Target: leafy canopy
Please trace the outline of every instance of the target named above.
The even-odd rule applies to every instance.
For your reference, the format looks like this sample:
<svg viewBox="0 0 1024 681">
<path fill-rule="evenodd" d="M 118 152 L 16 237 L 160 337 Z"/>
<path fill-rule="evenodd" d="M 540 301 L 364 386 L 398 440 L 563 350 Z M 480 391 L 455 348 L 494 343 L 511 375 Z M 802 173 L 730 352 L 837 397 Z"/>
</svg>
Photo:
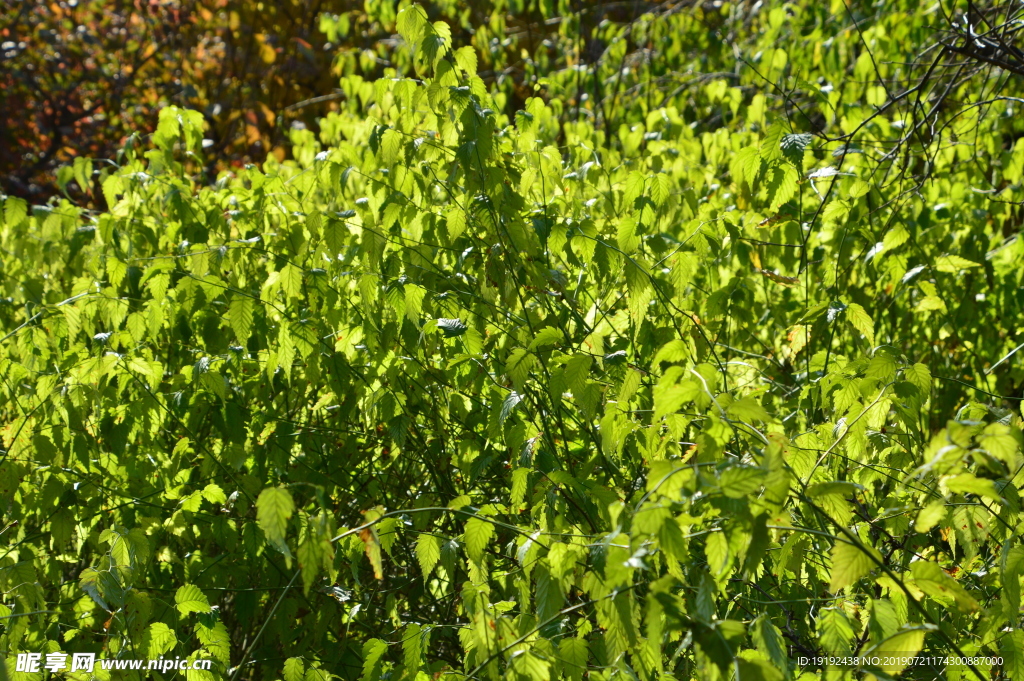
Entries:
<svg viewBox="0 0 1024 681">
<path fill-rule="evenodd" d="M 101 184 L 111 210 L 96 214 L 63 201 L 36 207 L 12 196 L 4 199 L 0 366 L 4 416 L 0 496 L 7 519 L 0 568 L 2 649 L 9 658 L 20 652 L 99 651 L 109 657 L 186 656 L 214 661 L 197 679 L 727 679 L 852 678 L 857 669 L 800 667 L 798 656 L 936 652 L 969 658 L 943 670 L 948 678 L 986 678 L 994 654 L 1010 679 L 1022 679 L 1020 488 L 1023 483 L 1019 403 L 1019 331 L 1009 321 L 1022 304 L 1024 255 L 1015 205 L 974 189 L 990 183 L 1016 197 L 1023 167 L 1015 119 L 977 106 L 901 154 L 883 155 L 908 120 L 872 86 L 867 48 L 892 57 L 924 30 L 925 12 L 878 14 L 859 32 L 826 36 L 828 7 L 766 8 L 747 25 L 749 69 L 664 101 L 623 95 L 624 122 L 564 116 L 560 99 L 530 96 L 512 117 L 502 113 L 470 47 L 453 44 L 450 28 L 413 5 L 396 16 L 409 68 L 373 82 L 346 76 L 347 106 L 293 137 L 295 161 L 246 168 L 205 187 L 191 173 L 202 154 L 203 119 L 191 110 L 165 107 L 148 149 L 132 146 Z M 709 40 L 698 12 L 655 17 L 636 27 L 683 67 L 675 42 Z M 827 133 L 785 120 L 753 73 L 820 94 L 800 110 Z M 929 675 L 932 669 L 888 663 L 874 677 Z"/>
</svg>

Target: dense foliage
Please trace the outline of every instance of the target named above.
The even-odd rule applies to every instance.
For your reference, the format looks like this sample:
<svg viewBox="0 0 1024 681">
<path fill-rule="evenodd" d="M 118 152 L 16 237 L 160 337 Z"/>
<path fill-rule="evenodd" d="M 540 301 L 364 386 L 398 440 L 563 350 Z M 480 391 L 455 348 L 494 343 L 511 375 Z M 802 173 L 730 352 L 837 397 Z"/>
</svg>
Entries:
<svg viewBox="0 0 1024 681">
<path fill-rule="evenodd" d="M 190 657 L 214 660 L 212 671 L 187 671 L 188 679 L 691 679 L 992 678 L 1024 679 L 1021 597 L 1021 352 L 1024 256 L 1017 205 L 1024 169 L 1017 100 L 997 97 L 1007 78 L 995 67 L 950 73 L 941 49 L 935 66 L 905 64 L 905 45 L 925 45 L 935 28 L 927 8 L 855 16 L 842 3 L 750 8 L 722 3 L 647 14 L 635 23 L 603 25 L 619 67 L 556 68 L 509 114 L 510 94 L 480 77 L 481 54 L 416 5 L 397 14 L 396 69 L 373 81 L 347 74 L 338 110 L 290 136 L 290 155 L 203 182 L 205 119 L 199 111 L 166 106 L 151 140 L 132 141 L 110 165 L 77 158 L 65 173 L 102 191 L 110 210 L 93 211 L 64 199 L 37 206 L 7 195 L 1 216 L 2 535 L 0 647 L 12 672 L 17 652 L 81 651 L 122 658 Z M 856 655 L 884 660 L 870 668 L 800 662 L 800 657 Z M 905 665 L 916 652 L 958 656 L 949 664 Z M 583 107 L 586 78 L 604 88 Z M 96 669 L 99 678 L 140 677 L 140 673 Z"/>
<path fill-rule="evenodd" d="M 280 161 L 289 156 L 288 131 L 295 127 L 317 130 L 319 120 L 345 93 L 337 88 L 338 76 L 355 75 L 374 80 L 389 68 L 407 68 L 408 52 L 396 49 L 396 2 L 341 0 L 255 2 L 251 0 L 59 0 L 9 0 L 0 7 L 0 190 L 41 204 L 54 195 L 70 195 L 80 206 L 105 207 L 104 197 L 95 184 L 80 186 L 71 172 L 57 173 L 77 157 L 112 158 L 130 136 L 153 133 L 159 108 L 171 104 L 201 111 L 205 121 L 204 170 L 211 179 L 223 168 L 238 168 L 272 154 Z M 594 65 L 601 77 L 582 79 L 575 70 L 572 101 L 582 98 L 601 102 L 601 115 L 613 116 L 622 103 L 619 97 L 638 80 L 618 77 L 607 94 L 600 83 L 623 67 L 625 58 L 649 41 L 632 31 L 637 17 L 678 11 L 671 3 L 614 3 L 586 5 L 568 0 L 527 2 L 437 0 L 428 6 L 429 20 L 447 22 L 458 45 L 474 45 L 480 58 L 479 75 L 494 91 L 503 93 L 509 115 L 521 107 L 536 81 L 583 63 Z M 659 82 L 674 83 L 673 75 L 655 67 L 649 74 Z M 612 35 L 623 38 L 616 49 L 605 51 Z"/>
</svg>

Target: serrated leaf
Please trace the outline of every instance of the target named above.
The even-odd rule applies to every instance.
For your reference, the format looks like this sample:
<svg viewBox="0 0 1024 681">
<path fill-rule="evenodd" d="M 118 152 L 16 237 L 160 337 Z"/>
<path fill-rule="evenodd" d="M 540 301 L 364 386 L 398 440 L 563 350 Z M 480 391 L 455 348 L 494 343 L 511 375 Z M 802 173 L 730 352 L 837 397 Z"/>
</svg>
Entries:
<svg viewBox="0 0 1024 681">
<path fill-rule="evenodd" d="M 772 420 L 771 417 L 755 397 L 746 397 L 739 400 L 734 401 L 726 408 L 726 412 L 734 418 L 744 421 L 755 421 L 768 422 Z"/>
<path fill-rule="evenodd" d="M 531 342 L 528 349 L 532 351 L 540 347 L 559 344 L 564 341 L 564 335 L 562 331 L 555 327 L 548 326 L 540 330 Z"/>
<path fill-rule="evenodd" d="M 569 358 L 565 365 L 564 378 L 566 386 L 572 391 L 574 395 L 578 395 L 585 385 L 593 360 L 592 356 L 584 354 L 578 354 Z"/>
<path fill-rule="evenodd" d="M 847 318 L 855 329 L 865 336 L 871 346 L 875 346 L 875 335 L 873 321 L 871 317 L 862 306 L 856 303 L 850 303 L 845 311 Z"/>
<path fill-rule="evenodd" d="M 635 251 L 641 242 L 641 238 L 637 231 L 637 221 L 633 216 L 622 216 L 618 223 L 617 230 L 617 244 L 619 249 L 624 253 L 629 254 Z"/>
<path fill-rule="evenodd" d="M 439 318 L 437 321 L 437 328 L 440 328 L 445 338 L 459 337 L 467 332 L 467 326 L 459 319 Z"/>
<path fill-rule="evenodd" d="M 387 164 L 392 164 L 399 160 L 402 148 L 403 140 L 402 134 L 396 130 L 392 129 L 387 129 L 383 134 L 381 139 L 382 161 Z"/>
<path fill-rule="evenodd" d="M 733 465 L 721 472 L 719 484 L 723 492 L 728 498 L 741 499 L 758 491 L 767 475 L 767 470 L 758 467 L 738 465 Z"/>
<path fill-rule="evenodd" d="M 980 267 L 979 264 L 956 255 L 946 255 L 938 257 L 935 263 L 935 269 L 941 272 L 952 273 L 956 273 L 968 268 Z"/>
<path fill-rule="evenodd" d="M 745 183 L 752 186 L 756 179 L 761 161 L 757 147 L 745 147 L 735 154 L 730 165 L 730 170 L 733 180 L 736 184 Z"/>
<path fill-rule="evenodd" d="M 679 362 L 690 358 L 690 347 L 683 341 L 678 339 L 674 339 L 662 346 L 655 355 L 651 362 L 651 366 L 656 367 L 662 362 Z"/>
<path fill-rule="evenodd" d="M 364 543 L 364 552 L 371 565 L 375 578 L 383 581 L 382 546 L 376 527 L 375 526 L 365 527 L 358 533 L 359 539 Z"/>
<path fill-rule="evenodd" d="M 28 216 L 28 204 L 24 199 L 12 196 L 7 196 L 4 200 L 4 215 L 5 223 L 10 227 L 18 226 Z"/>
<path fill-rule="evenodd" d="M 478 64 L 476 48 L 470 45 L 465 45 L 454 52 L 455 60 L 459 67 L 463 69 L 468 76 L 475 76 L 477 73 Z"/>
<path fill-rule="evenodd" d="M 787 647 L 780 630 L 774 625 L 769 617 L 763 614 L 758 617 L 753 626 L 751 633 L 758 650 L 762 653 L 779 669 L 786 669 L 788 661 Z"/>
<path fill-rule="evenodd" d="M 512 413 L 516 405 L 522 400 L 522 396 L 512 390 L 503 402 L 499 415 L 499 422 L 503 425 Z"/>
<path fill-rule="evenodd" d="M 250 336 L 253 322 L 253 311 L 255 306 L 252 298 L 238 294 L 234 294 L 229 304 L 228 317 L 228 321 L 238 340 L 243 343 L 247 342 Z"/>
<path fill-rule="evenodd" d="M 206 597 L 200 589 L 193 585 L 187 584 L 180 587 L 175 594 L 175 606 L 182 615 L 186 615 L 192 612 L 207 613 L 211 611 L 210 604 Z"/>
<path fill-rule="evenodd" d="M 525 382 L 536 363 L 536 356 L 523 348 L 516 348 L 510 354 L 506 363 L 506 372 L 513 382 L 518 390 L 522 390 Z"/>
<path fill-rule="evenodd" d="M 766 186 L 766 197 L 772 211 L 776 211 L 783 204 L 793 198 L 797 191 L 799 177 L 797 171 L 790 165 L 777 165 L 769 171 Z"/>
<path fill-rule="evenodd" d="M 478 563 L 482 561 L 486 548 L 490 540 L 494 533 L 494 528 L 493 524 L 479 517 L 472 517 L 467 520 L 465 527 L 464 540 L 467 552 L 471 560 Z"/>
<path fill-rule="evenodd" d="M 1015 629 L 1011 631 L 1003 633 L 999 642 L 999 650 L 1003 657 L 1003 663 L 1002 668 L 1005 675 L 1012 681 L 1024 681 L 1024 629 Z"/>
<path fill-rule="evenodd" d="M 837 540 L 831 551 L 831 573 L 829 591 L 836 592 L 853 584 L 877 566 L 882 557 L 875 549 L 861 542 L 860 547 L 842 540 Z"/>
<path fill-rule="evenodd" d="M 759 151 L 761 158 L 767 161 L 775 161 L 782 158 L 781 142 L 785 132 L 782 126 L 778 124 L 774 124 L 769 128 L 760 144 Z"/>
<path fill-rule="evenodd" d="M 411 623 L 407 624 L 402 636 L 403 652 L 403 661 L 407 670 L 415 671 L 422 665 L 422 634 L 421 627 L 417 624 Z"/>
<path fill-rule="evenodd" d="M 296 298 L 300 296 L 302 291 L 303 273 L 302 269 L 288 262 L 280 272 L 280 283 L 285 294 L 290 298 Z"/>
<path fill-rule="evenodd" d="M 283 681 L 303 681 L 305 672 L 305 665 L 302 658 L 293 657 L 286 660 L 283 667 Z"/>
<path fill-rule="evenodd" d="M 936 563 L 924 560 L 917 560 L 911 563 L 910 572 L 917 587 L 922 591 L 941 600 L 953 600 L 962 612 L 973 612 L 979 609 L 979 604 L 959 583 L 950 576 Z"/>
<path fill-rule="evenodd" d="M 854 637 L 853 625 L 847 615 L 839 608 L 831 607 L 822 609 L 819 613 L 816 624 L 816 628 L 819 640 L 825 651 L 837 655 L 841 655 L 848 652 Z"/>
<path fill-rule="evenodd" d="M 643 195 L 646 184 L 646 178 L 641 172 L 634 170 L 627 177 L 625 182 L 623 199 L 625 208 L 631 208 L 635 199 Z"/>
<path fill-rule="evenodd" d="M 657 206 L 661 206 L 668 200 L 672 193 L 673 184 L 670 176 L 665 173 L 657 173 L 654 177 L 651 183 L 651 198 Z"/>
<path fill-rule="evenodd" d="M 802 165 L 805 149 L 810 145 L 813 140 L 813 135 L 806 133 L 796 133 L 794 134 L 785 134 L 781 137 L 780 146 L 784 156 L 789 162 L 798 167 Z"/>
<path fill-rule="evenodd" d="M 363 657 L 363 661 L 361 681 L 376 681 L 380 678 L 381 672 L 381 659 L 388 647 L 384 641 L 376 638 L 371 638 L 364 643 L 362 649 Z M 418 6 L 412 6 L 418 8 Z"/>
<path fill-rule="evenodd" d="M 271 487 L 263 490 L 256 501 L 257 517 L 257 522 L 270 542 L 283 545 L 286 530 L 289 520 L 294 513 L 295 507 L 291 494 L 284 487 Z"/>
<path fill-rule="evenodd" d="M 998 503 L 1002 503 L 1002 498 L 996 489 L 991 479 L 979 478 L 969 473 L 961 473 L 963 474 L 945 478 L 941 481 L 950 492 L 962 494 L 972 494 L 988 498 Z"/>
<path fill-rule="evenodd" d="M 581 681 L 586 670 L 589 653 L 586 640 L 566 637 L 558 643 L 558 654 L 566 674 L 573 681 Z"/>
<path fill-rule="evenodd" d="M 867 651 L 866 656 L 872 658 L 876 657 L 881 658 L 878 668 L 895 676 L 904 670 L 911 662 L 923 646 L 926 630 L 919 627 L 915 627 L 898 632 Z"/>
<path fill-rule="evenodd" d="M 530 470 L 526 468 L 518 468 L 513 471 L 511 491 L 510 492 L 510 501 L 513 507 L 518 507 L 522 502 L 525 497 Z"/>
<path fill-rule="evenodd" d="M 441 543 L 439 538 L 433 535 L 424 532 L 419 534 L 416 545 L 416 552 L 417 558 L 424 580 L 428 578 L 439 561 L 441 552 Z"/>
<path fill-rule="evenodd" d="M 927 533 L 939 523 L 946 516 L 946 507 L 944 501 L 940 500 L 931 503 L 919 511 L 914 524 L 915 531 L 922 533 Z"/>
<path fill-rule="evenodd" d="M 705 547 L 705 553 L 711 573 L 716 576 L 720 575 L 728 565 L 730 560 L 728 540 L 723 532 L 714 532 L 707 536 Z"/>
</svg>

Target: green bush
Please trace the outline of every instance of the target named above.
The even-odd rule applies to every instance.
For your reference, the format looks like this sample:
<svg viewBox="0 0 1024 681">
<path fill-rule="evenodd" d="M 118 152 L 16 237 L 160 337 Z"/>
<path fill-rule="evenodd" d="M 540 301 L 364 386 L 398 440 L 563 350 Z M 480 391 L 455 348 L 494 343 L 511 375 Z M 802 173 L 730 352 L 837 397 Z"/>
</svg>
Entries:
<svg viewBox="0 0 1024 681">
<path fill-rule="evenodd" d="M 342 79 L 345 104 L 310 130 L 292 132 L 292 160 L 252 166 L 200 184 L 204 122 L 199 112 L 167 106 L 149 146 L 130 145 L 100 183 L 111 210 L 97 214 L 62 201 L 39 207 L 7 196 L 2 230 L 3 432 L 0 497 L 5 513 L 0 646 L 10 661 L 20 652 L 97 652 L 109 658 L 191 657 L 214 661 L 188 679 L 687 679 L 934 678 L 936 665 L 947 678 L 1024 677 L 1020 602 L 1021 370 L 1018 355 L 1024 244 L 1001 230 L 1015 223 L 1014 205 L 977 189 L 990 183 L 1017 195 L 1024 166 L 1012 116 L 974 107 L 926 140 L 913 139 L 884 156 L 912 120 L 902 106 L 879 111 L 859 41 L 890 56 L 923 27 L 924 15 L 882 15 L 862 33 L 847 31 L 823 54 L 824 8 L 773 8 L 748 31 L 762 77 L 800 84 L 804 115 L 821 129 L 792 128 L 780 114 L 796 99 L 772 103 L 747 72 L 735 87 L 720 78 L 666 103 L 624 95 L 622 125 L 613 141 L 606 118 L 565 115 L 558 98 L 531 97 L 510 117 L 478 73 L 478 54 L 413 5 L 396 18 L 407 52 L 404 77 Z M 700 31 L 692 16 L 670 15 L 651 21 L 651 32 Z M 853 669 L 799 658 L 876 656 L 877 665 Z M 906 666 L 916 652 L 967 660 Z M 95 168 L 84 158 L 66 171 L 89 181 Z M 850 74 L 824 90 L 810 79 Z M 947 144 L 972 132 L 983 142 Z"/>
</svg>

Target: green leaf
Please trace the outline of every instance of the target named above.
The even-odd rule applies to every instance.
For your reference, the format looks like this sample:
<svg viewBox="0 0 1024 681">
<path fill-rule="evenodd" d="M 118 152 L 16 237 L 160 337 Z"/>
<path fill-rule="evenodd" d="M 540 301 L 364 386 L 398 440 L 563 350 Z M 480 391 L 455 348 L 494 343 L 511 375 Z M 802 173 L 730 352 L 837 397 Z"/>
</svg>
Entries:
<svg viewBox="0 0 1024 681">
<path fill-rule="evenodd" d="M 753 185 L 757 176 L 761 161 L 757 147 L 745 147 L 736 153 L 731 163 L 730 168 L 733 180 L 736 184 L 745 183 L 749 185 Z"/>
<path fill-rule="evenodd" d="M 980 267 L 979 264 L 956 255 L 944 255 L 936 259 L 935 264 L 935 269 L 941 272 L 952 273 L 957 273 L 963 270 L 975 267 Z"/>
<path fill-rule="evenodd" d="M 836 540 L 831 552 L 831 574 L 829 590 L 835 593 L 853 584 L 866 575 L 874 568 L 878 566 L 876 561 L 881 561 L 881 556 L 874 548 L 862 543 L 857 546 L 842 540 Z"/>
<path fill-rule="evenodd" d="M 869 314 L 865 310 L 862 306 L 856 303 L 850 303 L 847 307 L 846 312 L 847 318 L 855 329 L 865 336 L 871 346 L 875 346 L 875 335 L 873 321 Z"/>
<path fill-rule="evenodd" d="M 927 533 L 939 523 L 946 516 L 946 506 L 944 501 L 940 500 L 932 503 L 920 510 L 916 518 L 914 525 L 915 532 L 923 533 Z"/>
<path fill-rule="evenodd" d="M 738 678 L 748 681 L 783 681 L 783 673 L 775 667 L 771 661 L 761 658 L 757 652 L 749 650 L 739 652 L 736 663 Z"/>
<path fill-rule="evenodd" d="M 780 206 L 793 198 L 797 192 L 799 176 L 794 168 L 788 165 L 775 166 L 770 172 L 766 186 L 766 197 L 772 211 L 778 210 Z"/>
<path fill-rule="evenodd" d="M 253 319 L 254 302 L 250 297 L 237 294 L 234 294 L 231 299 L 228 312 L 228 321 L 238 340 L 243 343 L 247 342 L 251 334 Z"/>
<path fill-rule="evenodd" d="M 723 494 L 730 498 L 741 499 L 754 494 L 758 491 L 767 475 L 767 471 L 761 468 L 751 466 L 733 465 L 721 472 L 720 483 Z"/>
<path fill-rule="evenodd" d="M 256 500 L 257 522 L 269 541 L 277 545 L 283 545 L 288 522 L 296 509 L 290 493 L 283 487 L 274 487 L 264 489 Z"/>
<path fill-rule="evenodd" d="M 417 539 L 416 548 L 416 554 L 424 580 L 426 581 L 439 561 L 441 552 L 441 544 L 439 538 L 431 534 L 425 533 L 420 533 Z"/>
<path fill-rule="evenodd" d="M 1002 498 L 996 490 L 992 480 L 983 478 L 979 478 L 969 473 L 963 473 L 955 476 L 943 478 L 941 482 L 951 493 L 968 494 L 972 494 L 988 498 L 1001 504 Z"/>
<path fill-rule="evenodd" d="M 999 650 L 1003 658 L 1003 672 L 1012 681 L 1024 681 L 1024 630 L 1015 629 L 1002 635 L 999 642 Z"/>
<path fill-rule="evenodd" d="M 564 335 L 561 330 L 555 327 L 548 326 L 539 331 L 531 342 L 528 348 L 531 351 L 544 346 L 561 344 L 564 340 Z"/>
<path fill-rule="evenodd" d="M 10 227 L 16 227 L 28 216 L 28 203 L 23 199 L 12 196 L 7 196 L 4 200 L 4 217 L 6 225 Z"/>
<path fill-rule="evenodd" d="M 566 637 L 558 643 L 558 654 L 566 674 L 572 681 L 581 681 L 586 670 L 589 656 L 588 646 L 586 640 Z"/>
<path fill-rule="evenodd" d="M 592 356 L 584 354 L 578 354 L 569 358 L 565 366 L 564 378 L 566 385 L 574 394 L 578 394 L 583 388 L 589 374 L 591 365 L 593 360 Z"/>
<path fill-rule="evenodd" d="M 742 421 L 755 421 L 768 422 L 772 420 L 770 415 L 754 397 L 746 397 L 733 402 L 726 408 L 726 412 L 732 417 Z"/>
<path fill-rule="evenodd" d="M 516 348 L 510 354 L 506 363 L 506 371 L 518 390 L 522 391 L 524 384 L 536 362 L 536 356 L 522 348 Z"/>
<path fill-rule="evenodd" d="M 654 177 L 651 183 L 651 198 L 657 206 L 661 206 L 671 197 L 673 184 L 669 175 L 664 173 L 657 173 Z"/>
<path fill-rule="evenodd" d="M 280 280 L 282 289 L 289 298 L 296 298 L 300 296 L 302 291 L 303 273 L 302 269 L 288 262 L 280 272 Z"/>
<path fill-rule="evenodd" d="M 713 575 L 718 576 L 722 574 L 730 562 L 730 558 L 728 541 L 723 532 L 714 532 L 707 536 L 705 547 L 705 552 L 709 568 Z"/>
<path fill-rule="evenodd" d="M 680 362 L 689 359 L 690 355 L 690 347 L 683 341 L 678 339 L 674 339 L 662 346 L 655 355 L 651 363 L 651 367 L 655 367 L 662 362 Z"/>
<path fill-rule="evenodd" d="M 213 504 L 227 504 L 227 497 L 222 488 L 215 483 L 207 484 L 202 491 L 202 497 Z"/>
<path fill-rule="evenodd" d="M 637 232 L 638 224 L 635 218 L 627 215 L 621 218 L 618 223 L 617 230 L 617 247 L 624 253 L 629 254 L 635 252 L 641 241 L 641 237 Z"/>
<path fill-rule="evenodd" d="M 445 338 L 459 337 L 467 332 L 467 326 L 461 320 L 457 319 L 439 318 L 436 323 L 438 328 L 441 330 Z"/>
<path fill-rule="evenodd" d="M 177 646 L 178 642 L 175 632 L 166 624 L 162 622 L 155 622 L 148 625 L 146 632 L 146 654 L 151 659 L 155 659 L 171 651 Z"/>
<path fill-rule="evenodd" d="M 406 627 L 402 637 L 403 645 L 403 659 L 406 669 L 412 671 L 419 669 L 422 663 L 422 648 L 423 640 L 421 627 L 414 623 L 409 623 Z"/>
<path fill-rule="evenodd" d="M 182 615 L 186 615 L 192 612 L 207 613 L 211 611 L 210 605 L 206 597 L 200 589 L 193 585 L 186 584 L 180 587 L 175 594 L 175 604 L 178 610 Z"/>
<path fill-rule="evenodd" d="M 302 658 L 297 657 L 287 658 L 284 664 L 282 677 L 284 681 L 303 681 L 305 672 L 305 665 Z"/>
<path fill-rule="evenodd" d="M 392 164 L 399 160 L 402 148 L 403 140 L 401 133 L 393 129 L 388 129 L 383 133 L 381 142 L 382 156 L 382 161 L 387 164 Z"/>
<path fill-rule="evenodd" d="M 388 646 L 384 641 L 376 638 L 370 638 L 364 643 L 362 648 L 363 656 L 363 661 L 361 681 L 379 681 L 381 674 L 381 665 L 382 657 L 387 650 Z"/>
<path fill-rule="evenodd" d="M 511 654 L 510 661 L 510 667 L 518 674 L 532 681 L 546 681 L 551 678 L 548 664 L 538 656 L 527 650 L 519 650 Z"/>
<path fill-rule="evenodd" d="M 781 142 L 785 132 L 783 127 L 779 124 L 774 124 L 769 128 L 761 142 L 759 151 L 761 158 L 767 161 L 775 161 L 782 158 L 782 153 Z"/>
<path fill-rule="evenodd" d="M 472 517 L 467 520 L 465 527 L 464 540 L 468 555 L 473 562 L 481 563 L 487 546 L 494 533 L 494 527 L 492 523 L 479 517 Z"/>
<path fill-rule="evenodd" d="M 767 615 L 762 614 L 755 621 L 751 632 L 752 638 L 756 645 L 758 650 L 766 656 L 776 668 L 784 670 L 788 667 L 787 647 L 780 630 L 775 626 Z"/>
<path fill-rule="evenodd" d="M 813 135 L 806 133 L 798 133 L 794 134 L 784 134 L 780 141 L 780 147 L 786 160 L 795 166 L 800 167 L 802 163 L 805 150 L 813 142 Z"/>
<path fill-rule="evenodd" d="M 842 655 L 849 652 L 854 636 L 853 626 L 848 617 L 841 609 L 833 607 L 820 609 L 817 619 L 816 627 L 819 640 L 824 650 L 835 655 Z"/>
<path fill-rule="evenodd" d="M 501 409 L 499 415 L 499 423 L 503 425 L 511 415 L 516 405 L 522 401 L 522 396 L 512 390 L 502 403 Z"/>
<path fill-rule="evenodd" d="M 516 468 L 513 472 L 510 496 L 510 502 L 513 507 L 517 507 L 521 505 L 525 497 L 526 493 L 530 470 L 527 468 Z"/>
<path fill-rule="evenodd" d="M 84 157 L 76 157 L 73 163 L 73 172 L 75 180 L 83 192 L 90 193 L 92 186 L 93 165 L 91 159 Z"/>
<path fill-rule="evenodd" d="M 477 75 L 478 62 L 477 57 L 476 48 L 470 45 L 466 45 L 454 51 L 454 57 L 457 64 L 467 75 L 472 76 Z"/>
<path fill-rule="evenodd" d="M 877 666 L 884 671 L 894 676 L 901 673 L 911 662 L 923 646 L 926 630 L 920 626 L 903 630 L 886 639 L 867 651 L 866 657 L 881 657 L 881 664 Z"/>
<path fill-rule="evenodd" d="M 953 601 L 962 612 L 973 612 L 979 610 L 979 603 L 958 582 L 951 577 L 936 563 L 924 560 L 917 560 L 911 563 L 910 572 L 917 587 L 927 594 L 937 598 L 941 601 Z"/>
</svg>

